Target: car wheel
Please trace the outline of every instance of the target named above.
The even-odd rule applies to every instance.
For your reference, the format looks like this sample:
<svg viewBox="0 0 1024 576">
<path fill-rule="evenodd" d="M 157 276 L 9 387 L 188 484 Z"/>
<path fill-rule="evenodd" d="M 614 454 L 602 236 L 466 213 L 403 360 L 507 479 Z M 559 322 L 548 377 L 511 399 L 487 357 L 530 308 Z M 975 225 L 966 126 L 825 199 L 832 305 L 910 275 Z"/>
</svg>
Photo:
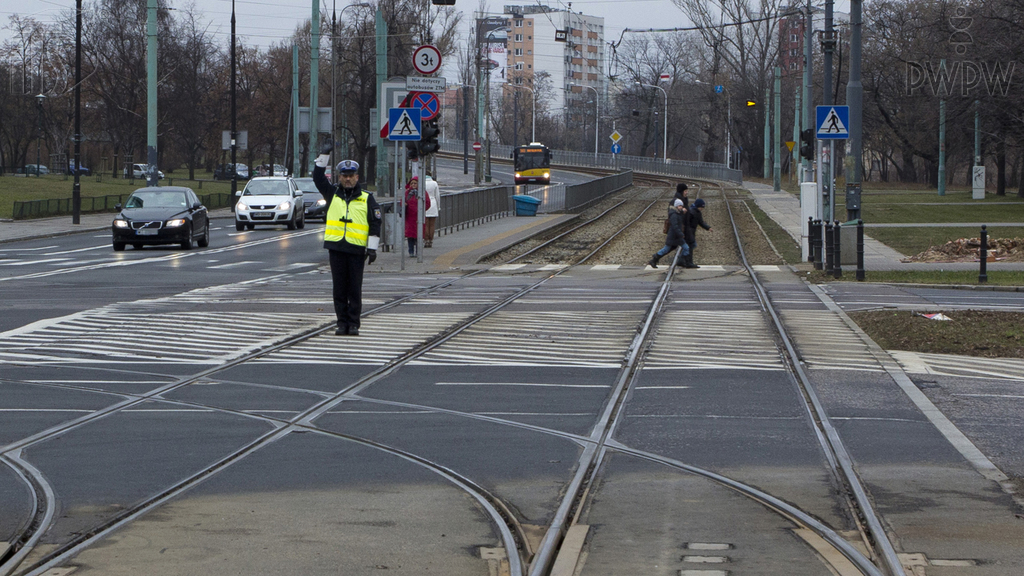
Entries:
<svg viewBox="0 0 1024 576">
<path fill-rule="evenodd" d="M 292 218 L 288 221 L 287 226 L 288 230 L 295 230 L 297 227 L 297 218 L 293 210 Z"/>
<path fill-rule="evenodd" d="M 207 222 L 204 232 L 203 236 L 198 240 L 198 246 L 204 248 L 209 246 L 210 234 L 209 224 Z"/>
<path fill-rule="evenodd" d="M 191 250 L 193 247 L 192 232 L 191 228 L 187 231 L 185 239 L 181 243 L 181 248 L 184 250 Z"/>
<path fill-rule="evenodd" d="M 253 223 L 249 223 L 245 225 L 248 230 L 254 230 L 255 226 L 255 224 Z"/>
<path fill-rule="evenodd" d="M 245 227 L 245 224 L 241 222 L 237 221 L 236 221 L 235 225 L 236 229 L 236 231 L 243 231 Z"/>
<path fill-rule="evenodd" d="M 113 250 L 118 252 L 126 250 L 125 249 L 126 243 L 114 241 L 112 245 L 113 245 Z"/>
<path fill-rule="evenodd" d="M 304 214 L 303 212 L 300 216 L 297 226 L 300 229 L 304 229 L 305 225 L 305 219 Z"/>
</svg>

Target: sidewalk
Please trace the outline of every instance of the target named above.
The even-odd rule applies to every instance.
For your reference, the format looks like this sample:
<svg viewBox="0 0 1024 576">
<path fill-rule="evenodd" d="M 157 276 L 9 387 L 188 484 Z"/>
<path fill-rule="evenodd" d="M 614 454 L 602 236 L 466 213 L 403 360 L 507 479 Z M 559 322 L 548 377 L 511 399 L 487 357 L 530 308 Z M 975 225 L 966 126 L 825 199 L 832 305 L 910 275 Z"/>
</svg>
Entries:
<svg viewBox="0 0 1024 576">
<path fill-rule="evenodd" d="M 865 270 L 886 271 L 902 270 L 909 271 L 950 270 L 961 270 L 978 271 L 979 262 L 953 263 L 902 263 L 904 255 L 871 238 L 868 231 L 872 227 L 974 227 L 979 230 L 981 225 L 959 223 L 945 224 L 872 224 L 865 223 L 864 250 Z M 742 186 L 751 192 L 758 206 L 790 234 L 799 243 L 806 225 L 801 219 L 800 205 L 798 197 L 785 191 L 775 192 L 771 186 L 745 181 Z M 996 270 L 1024 270 L 1024 262 L 989 262 L 987 267 L 989 271 Z M 989 227 L 1007 225 L 995 223 Z M 1010 224 L 1015 227 L 1020 224 Z"/>
</svg>

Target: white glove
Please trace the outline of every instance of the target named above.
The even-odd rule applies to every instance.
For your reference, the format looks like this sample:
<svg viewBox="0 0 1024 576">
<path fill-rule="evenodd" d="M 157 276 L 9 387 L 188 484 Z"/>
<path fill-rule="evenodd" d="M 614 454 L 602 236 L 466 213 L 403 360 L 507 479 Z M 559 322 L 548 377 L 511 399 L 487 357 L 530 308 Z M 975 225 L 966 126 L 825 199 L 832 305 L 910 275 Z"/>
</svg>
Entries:
<svg viewBox="0 0 1024 576">
<path fill-rule="evenodd" d="M 330 155 L 326 154 L 320 154 L 315 161 L 315 165 L 319 167 L 324 168 L 328 167 L 330 163 Z"/>
<path fill-rule="evenodd" d="M 369 236 L 368 239 L 367 249 L 372 250 L 377 250 L 379 245 L 380 239 L 378 236 Z"/>
</svg>

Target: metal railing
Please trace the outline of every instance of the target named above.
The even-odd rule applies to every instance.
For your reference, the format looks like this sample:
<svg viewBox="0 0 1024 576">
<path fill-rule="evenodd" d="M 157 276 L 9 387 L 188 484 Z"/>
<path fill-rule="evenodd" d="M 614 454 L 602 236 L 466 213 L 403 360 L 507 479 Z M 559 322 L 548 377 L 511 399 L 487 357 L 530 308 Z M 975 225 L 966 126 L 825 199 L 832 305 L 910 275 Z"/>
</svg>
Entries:
<svg viewBox="0 0 1024 576">
<path fill-rule="evenodd" d="M 45 199 L 29 201 L 15 201 L 13 205 L 13 220 L 64 215 L 70 215 L 73 211 L 71 198 L 63 198 L 61 199 Z M 129 194 L 122 195 L 111 195 L 81 198 L 81 213 L 90 213 L 113 212 L 117 204 L 123 204 Z M 214 193 L 205 195 L 199 195 L 200 201 L 209 209 L 230 206 L 231 193 Z"/>
<path fill-rule="evenodd" d="M 632 185 L 633 181 L 633 171 L 626 171 L 621 173 L 597 179 L 577 185 L 558 184 L 554 185 L 520 185 L 515 187 L 515 194 L 527 195 L 542 201 L 537 208 L 537 213 L 566 212 L 572 212 L 581 210 L 593 202 L 602 198 L 608 194 Z"/>
<path fill-rule="evenodd" d="M 552 150 L 552 164 L 559 166 L 574 166 L 624 170 L 632 170 L 638 173 L 673 176 L 683 178 L 691 178 L 716 180 L 742 184 L 742 171 L 729 168 L 723 164 L 669 159 L 667 163 L 662 159 L 610 154 L 597 154 L 575 151 Z M 513 147 L 509 145 L 499 144 L 491 144 L 491 157 L 511 160 Z M 461 140 L 441 140 L 441 152 L 463 154 L 463 144 Z"/>
</svg>

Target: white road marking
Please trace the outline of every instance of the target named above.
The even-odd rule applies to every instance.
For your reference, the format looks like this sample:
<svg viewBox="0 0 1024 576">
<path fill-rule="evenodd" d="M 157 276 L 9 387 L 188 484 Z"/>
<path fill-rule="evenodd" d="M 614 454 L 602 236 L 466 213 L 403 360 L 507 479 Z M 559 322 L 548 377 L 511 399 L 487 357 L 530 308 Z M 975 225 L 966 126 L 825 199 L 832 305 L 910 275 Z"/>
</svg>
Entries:
<svg viewBox="0 0 1024 576">
<path fill-rule="evenodd" d="M 213 266 L 207 266 L 208 269 L 224 269 L 233 267 L 242 266 L 249 264 L 255 264 L 262 263 L 259 261 L 238 261 L 240 262 L 235 262 Z"/>
<path fill-rule="evenodd" d="M 568 384 L 538 383 L 493 382 L 436 382 L 435 386 L 490 386 L 535 387 L 575 388 L 596 388 L 605 389 L 610 388 L 610 385 L 590 385 Z"/>
<path fill-rule="evenodd" d="M 491 270 L 500 271 L 510 271 L 517 270 L 526 266 L 525 264 L 507 264 L 503 265 L 497 266 Z"/>
<path fill-rule="evenodd" d="M 69 258 L 48 258 L 50 259 L 34 260 L 26 261 L 4 262 L 0 262 L 0 266 L 23 266 L 28 265 L 48 263 L 59 262 L 66 262 L 73 259 Z"/>
<path fill-rule="evenodd" d="M 265 271 L 276 272 L 285 272 L 299 268 L 315 267 L 320 265 L 316 263 L 312 263 L 300 262 L 278 267 L 264 269 Z"/>
<path fill-rule="evenodd" d="M 608 270 L 617 270 L 621 268 L 621 265 L 593 265 L 591 269 L 597 271 Z"/>
<path fill-rule="evenodd" d="M 103 249 L 111 249 L 111 244 L 106 244 L 98 246 L 54 252 L 45 255 L 50 256 L 65 254 L 96 250 Z"/>
<path fill-rule="evenodd" d="M 32 248 L 20 248 L 0 249 L 0 252 L 14 252 L 33 251 L 50 250 L 48 249 L 58 248 L 59 246 L 54 245 L 52 246 L 48 246 Z"/>
</svg>

